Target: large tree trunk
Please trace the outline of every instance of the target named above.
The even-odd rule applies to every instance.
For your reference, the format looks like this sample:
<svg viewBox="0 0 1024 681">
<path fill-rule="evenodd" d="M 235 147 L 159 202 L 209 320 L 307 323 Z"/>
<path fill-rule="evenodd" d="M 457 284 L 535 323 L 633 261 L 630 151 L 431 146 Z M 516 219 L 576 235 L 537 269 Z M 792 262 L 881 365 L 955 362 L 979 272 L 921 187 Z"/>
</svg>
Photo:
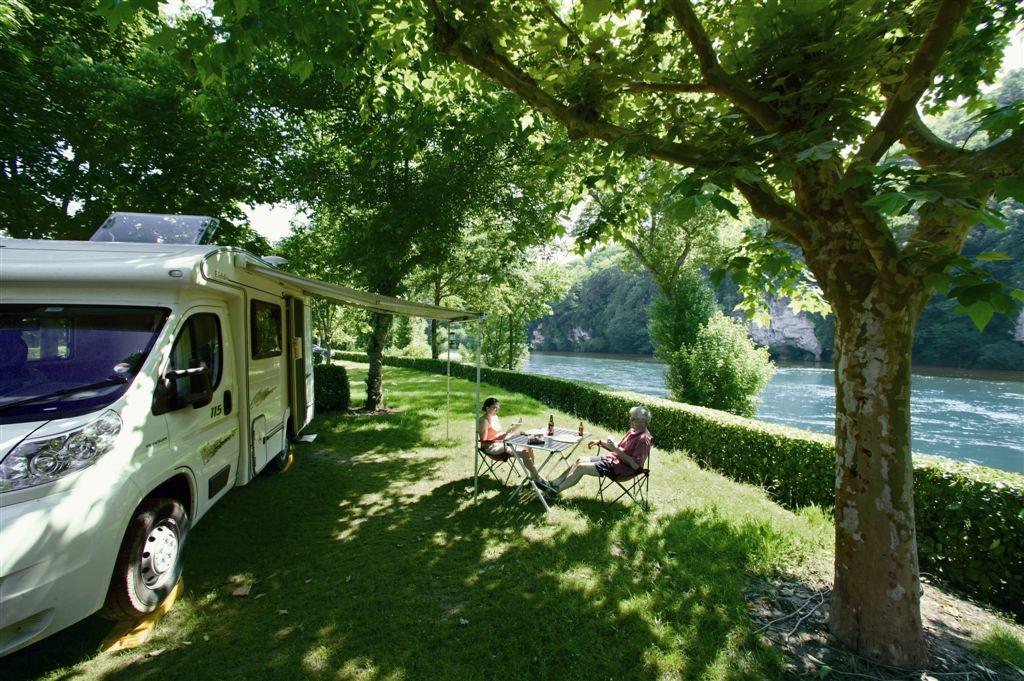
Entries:
<svg viewBox="0 0 1024 681">
<path fill-rule="evenodd" d="M 910 432 L 910 368 L 913 327 L 922 306 L 896 294 L 882 295 L 876 286 L 865 299 L 846 306 L 832 305 L 836 316 L 835 355 L 837 467 L 835 521 L 835 575 L 829 627 L 844 645 L 865 657 L 906 668 L 920 668 L 926 661 L 920 617 L 920 586 L 915 527 Z"/>
<path fill-rule="evenodd" d="M 369 360 L 369 368 L 366 381 L 367 389 L 365 407 L 366 411 L 376 411 L 384 408 L 384 401 L 382 373 L 382 358 L 387 341 L 387 337 L 393 322 L 393 316 L 386 314 L 372 313 L 372 331 L 370 335 L 367 352 Z"/>
</svg>

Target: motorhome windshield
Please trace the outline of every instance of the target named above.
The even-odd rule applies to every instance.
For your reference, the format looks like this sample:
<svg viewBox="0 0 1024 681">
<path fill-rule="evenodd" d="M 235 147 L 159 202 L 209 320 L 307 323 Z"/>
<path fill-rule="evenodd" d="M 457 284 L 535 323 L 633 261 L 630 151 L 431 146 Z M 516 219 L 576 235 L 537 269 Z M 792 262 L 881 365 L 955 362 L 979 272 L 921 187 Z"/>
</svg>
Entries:
<svg viewBox="0 0 1024 681">
<path fill-rule="evenodd" d="M 91 412 L 111 403 L 125 391 L 141 367 L 166 319 L 168 311 L 160 308 L 66 305 L 0 305 L 0 424 L 69 417 Z"/>
</svg>

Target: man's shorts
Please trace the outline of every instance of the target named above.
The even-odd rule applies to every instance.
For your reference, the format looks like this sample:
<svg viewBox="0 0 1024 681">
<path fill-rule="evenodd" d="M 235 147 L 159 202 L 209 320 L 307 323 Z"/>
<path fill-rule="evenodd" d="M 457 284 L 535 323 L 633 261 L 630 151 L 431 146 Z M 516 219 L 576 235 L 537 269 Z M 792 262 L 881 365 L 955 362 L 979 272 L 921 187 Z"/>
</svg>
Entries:
<svg viewBox="0 0 1024 681">
<path fill-rule="evenodd" d="M 613 464 L 609 461 L 602 458 L 594 464 L 599 477 L 606 477 L 613 480 L 617 477 L 614 471 Z"/>
</svg>

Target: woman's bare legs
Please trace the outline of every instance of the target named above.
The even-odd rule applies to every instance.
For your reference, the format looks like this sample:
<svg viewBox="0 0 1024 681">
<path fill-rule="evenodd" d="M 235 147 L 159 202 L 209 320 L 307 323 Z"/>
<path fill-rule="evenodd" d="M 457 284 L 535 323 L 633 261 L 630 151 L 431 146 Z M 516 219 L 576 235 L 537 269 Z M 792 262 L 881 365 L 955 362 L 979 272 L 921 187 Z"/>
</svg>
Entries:
<svg viewBox="0 0 1024 681">
<path fill-rule="evenodd" d="M 542 481 L 536 468 L 532 449 L 524 446 L 516 446 L 514 449 L 516 455 L 523 463 L 529 472 L 532 479 L 536 482 Z"/>
</svg>

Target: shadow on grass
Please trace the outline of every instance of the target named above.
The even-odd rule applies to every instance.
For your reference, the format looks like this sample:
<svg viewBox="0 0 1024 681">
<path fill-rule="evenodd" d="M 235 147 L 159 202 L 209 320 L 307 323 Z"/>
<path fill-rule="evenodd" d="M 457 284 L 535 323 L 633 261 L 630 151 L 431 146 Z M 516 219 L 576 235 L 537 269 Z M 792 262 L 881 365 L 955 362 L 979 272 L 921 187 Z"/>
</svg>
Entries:
<svg viewBox="0 0 1024 681">
<path fill-rule="evenodd" d="M 567 500 L 557 522 L 545 516 L 536 500 L 525 496 L 505 505 L 506 489 L 483 480 L 478 504 L 470 503 L 473 482 L 467 456 L 454 464 L 449 451 L 431 444 L 427 429 L 441 417 L 422 413 L 436 405 L 425 399 L 402 405 L 409 412 L 377 417 L 321 419 L 317 444 L 299 450 L 295 467 L 283 476 L 260 479 L 223 500 L 193 532 L 185 576 L 187 593 L 143 652 L 88 662 L 88 672 L 104 678 L 471 678 L 767 678 L 779 676 L 779 655 L 751 637 L 743 596 L 751 561 L 767 531 L 761 524 L 731 525 L 712 511 L 655 516 L 579 497 Z M 47 674 L 56 679 L 76 678 L 81 670 L 66 669 L 87 657 L 89 620 L 5 660 L 5 680 Z M 241 577 L 255 582 L 249 597 L 233 597 L 231 579 Z"/>
</svg>

